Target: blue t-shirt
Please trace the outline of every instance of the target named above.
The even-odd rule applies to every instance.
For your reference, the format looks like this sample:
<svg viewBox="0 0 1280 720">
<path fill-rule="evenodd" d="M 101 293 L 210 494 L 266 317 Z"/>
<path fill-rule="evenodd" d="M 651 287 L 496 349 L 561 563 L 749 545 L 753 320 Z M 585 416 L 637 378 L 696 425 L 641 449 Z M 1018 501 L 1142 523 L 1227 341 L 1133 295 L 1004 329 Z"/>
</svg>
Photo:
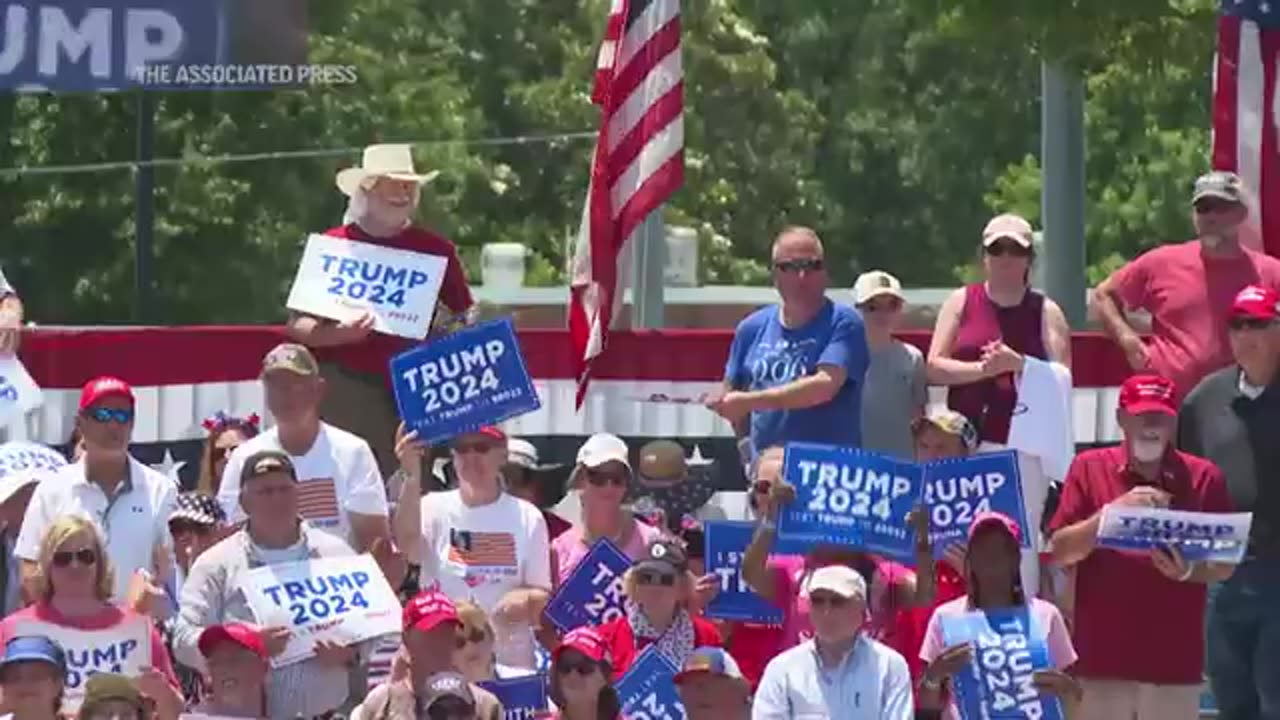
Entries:
<svg viewBox="0 0 1280 720">
<path fill-rule="evenodd" d="M 750 421 L 750 438 L 755 451 L 790 442 L 809 442 L 856 448 L 861 446 L 861 408 L 862 388 L 869 363 L 869 353 L 862 317 L 854 308 L 827 301 L 817 315 L 804 327 L 789 330 L 781 324 L 778 305 L 761 308 L 738 324 L 730 350 L 725 372 L 726 383 L 738 390 L 755 391 L 783 385 L 815 373 L 819 364 L 843 367 L 848 375 L 845 382 L 831 402 L 801 410 L 777 410 L 753 412 Z"/>
</svg>

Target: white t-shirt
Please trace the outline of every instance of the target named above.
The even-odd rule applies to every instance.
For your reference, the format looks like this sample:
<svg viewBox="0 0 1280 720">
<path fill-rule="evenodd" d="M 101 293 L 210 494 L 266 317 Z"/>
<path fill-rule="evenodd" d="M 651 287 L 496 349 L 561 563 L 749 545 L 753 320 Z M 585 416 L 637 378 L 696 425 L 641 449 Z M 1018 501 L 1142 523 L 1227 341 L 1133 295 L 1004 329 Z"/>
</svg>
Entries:
<svg viewBox="0 0 1280 720">
<path fill-rule="evenodd" d="M 87 480 L 83 461 L 59 468 L 54 475 L 38 485 L 28 507 L 13 551 L 17 557 L 37 563 L 42 539 L 50 526 L 63 515 L 79 514 L 93 521 L 105 538 L 107 554 L 114 570 L 113 600 L 120 602 L 126 599 L 131 578 L 136 570 L 153 568 L 155 547 L 165 547 L 172 568 L 172 541 L 167 520 L 176 506 L 177 488 L 173 480 L 129 457 L 130 487 L 118 490 L 114 498 L 108 498 L 100 486 Z"/>
<path fill-rule="evenodd" d="M 499 663 L 519 667 L 535 667 L 533 631 L 527 626 L 502 628 L 492 614 L 500 599 L 510 591 L 522 587 L 552 589 L 548 534 L 545 521 L 540 511 L 532 504 L 505 493 L 494 502 L 481 507 L 468 507 L 462 501 L 459 490 L 429 493 L 422 499 L 421 512 L 423 551 L 420 579 L 422 589 L 437 589 L 455 600 L 470 600 L 489 614 L 496 633 L 496 652 Z"/>
<path fill-rule="evenodd" d="M 348 513 L 388 516 L 387 498 L 375 458 L 368 444 L 356 435 L 322 422 L 315 441 L 304 456 L 291 456 L 299 479 L 299 513 L 313 526 L 333 533 L 354 546 Z M 226 464 L 217 499 L 232 523 L 245 519 L 239 500 L 240 480 L 244 461 L 254 453 L 265 450 L 284 451 L 279 441 L 277 428 L 273 428 L 244 443 L 231 454 Z"/>
</svg>

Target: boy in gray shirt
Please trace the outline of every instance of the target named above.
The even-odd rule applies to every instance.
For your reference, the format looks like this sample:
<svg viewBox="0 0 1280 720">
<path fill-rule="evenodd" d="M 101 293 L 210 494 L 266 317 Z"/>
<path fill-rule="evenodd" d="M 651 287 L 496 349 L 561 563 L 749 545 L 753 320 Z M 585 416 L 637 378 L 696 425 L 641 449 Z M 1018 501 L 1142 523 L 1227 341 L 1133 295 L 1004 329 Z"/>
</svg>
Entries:
<svg viewBox="0 0 1280 720">
<path fill-rule="evenodd" d="M 853 289 L 855 305 L 863 315 L 870 359 L 863 390 L 862 411 L 863 449 L 910 461 L 915 455 L 911 425 L 922 413 L 927 400 L 927 390 L 924 359 L 920 350 L 892 337 L 901 322 L 905 301 L 899 280 L 887 272 L 874 270 L 858 277 Z"/>
</svg>

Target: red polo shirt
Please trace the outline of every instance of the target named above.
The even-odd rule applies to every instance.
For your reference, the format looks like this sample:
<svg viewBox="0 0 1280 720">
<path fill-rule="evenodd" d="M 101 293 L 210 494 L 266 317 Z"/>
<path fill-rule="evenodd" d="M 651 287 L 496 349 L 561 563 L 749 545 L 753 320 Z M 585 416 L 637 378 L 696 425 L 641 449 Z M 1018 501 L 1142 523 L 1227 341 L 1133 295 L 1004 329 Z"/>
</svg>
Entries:
<svg viewBox="0 0 1280 720">
<path fill-rule="evenodd" d="M 1073 642 L 1080 657 L 1072 672 L 1082 677 L 1174 685 L 1201 683 L 1204 648 L 1203 625 L 1207 591 L 1203 584 L 1169 580 L 1156 569 L 1148 553 L 1097 549 L 1076 566 Z M 1073 460 L 1065 480 L 1060 502 L 1049 528 L 1053 532 L 1086 520 L 1137 485 L 1147 484 L 1145 479 L 1126 469 L 1127 450 L 1120 446 L 1083 451 Z M 1171 509 L 1208 512 L 1230 512 L 1231 506 L 1224 479 L 1217 467 L 1207 460 L 1172 450 L 1165 457 L 1158 486 L 1172 495 Z"/>
<path fill-rule="evenodd" d="M 375 238 L 367 234 L 355 223 L 327 230 L 326 235 L 392 248 L 444 257 L 448 262 L 438 301 L 454 313 L 460 313 L 468 309 L 473 303 L 466 277 L 455 246 L 451 241 L 426 229 L 411 225 L 395 236 L 384 238 Z M 416 344 L 414 340 L 372 332 L 363 342 L 342 346 L 313 349 L 319 360 L 334 362 L 352 371 L 386 376 L 390 358 Z"/>
</svg>

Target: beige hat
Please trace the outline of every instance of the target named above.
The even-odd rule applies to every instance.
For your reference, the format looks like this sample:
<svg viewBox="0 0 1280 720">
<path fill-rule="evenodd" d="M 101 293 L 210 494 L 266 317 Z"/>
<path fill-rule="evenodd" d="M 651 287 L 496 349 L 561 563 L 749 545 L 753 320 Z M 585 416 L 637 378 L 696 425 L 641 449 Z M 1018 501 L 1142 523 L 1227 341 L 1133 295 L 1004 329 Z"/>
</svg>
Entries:
<svg viewBox="0 0 1280 720">
<path fill-rule="evenodd" d="M 833 593 L 840 597 L 847 599 L 859 598 L 865 601 L 867 596 L 866 583 L 862 576 L 856 571 L 846 566 L 840 565 L 828 565 L 814 571 L 802 582 L 801 593 L 803 597 L 808 598 L 816 591 L 825 591 Z"/>
<path fill-rule="evenodd" d="M 269 372 L 281 370 L 304 376 L 318 376 L 320 372 L 318 364 L 314 356 L 309 349 L 302 345 L 294 343 L 282 343 L 273 348 L 264 358 L 261 373 L 263 377 Z"/>
<path fill-rule="evenodd" d="M 1018 215 L 1010 214 L 1002 214 L 990 220 L 983 232 L 982 239 L 983 247 L 988 247 L 1003 238 L 1011 239 L 1026 249 L 1033 246 L 1033 229 L 1030 223 L 1024 218 Z"/>
<path fill-rule="evenodd" d="M 343 169 L 336 174 L 336 185 L 341 192 L 348 196 L 352 196 L 367 178 L 386 177 L 425 184 L 430 182 L 438 176 L 439 171 L 433 171 L 424 175 L 418 174 L 415 170 L 410 146 L 401 144 L 381 144 L 368 146 L 364 151 L 361 166 Z"/>
<path fill-rule="evenodd" d="M 862 305 L 881 295 L 888 295 L 905 301 L 900 282 L 895 276 L 880 270 L 873 270 L 862 274 L 858 277 L 853 287 L 854 300 L 856 305 Z"/>
</svg>

